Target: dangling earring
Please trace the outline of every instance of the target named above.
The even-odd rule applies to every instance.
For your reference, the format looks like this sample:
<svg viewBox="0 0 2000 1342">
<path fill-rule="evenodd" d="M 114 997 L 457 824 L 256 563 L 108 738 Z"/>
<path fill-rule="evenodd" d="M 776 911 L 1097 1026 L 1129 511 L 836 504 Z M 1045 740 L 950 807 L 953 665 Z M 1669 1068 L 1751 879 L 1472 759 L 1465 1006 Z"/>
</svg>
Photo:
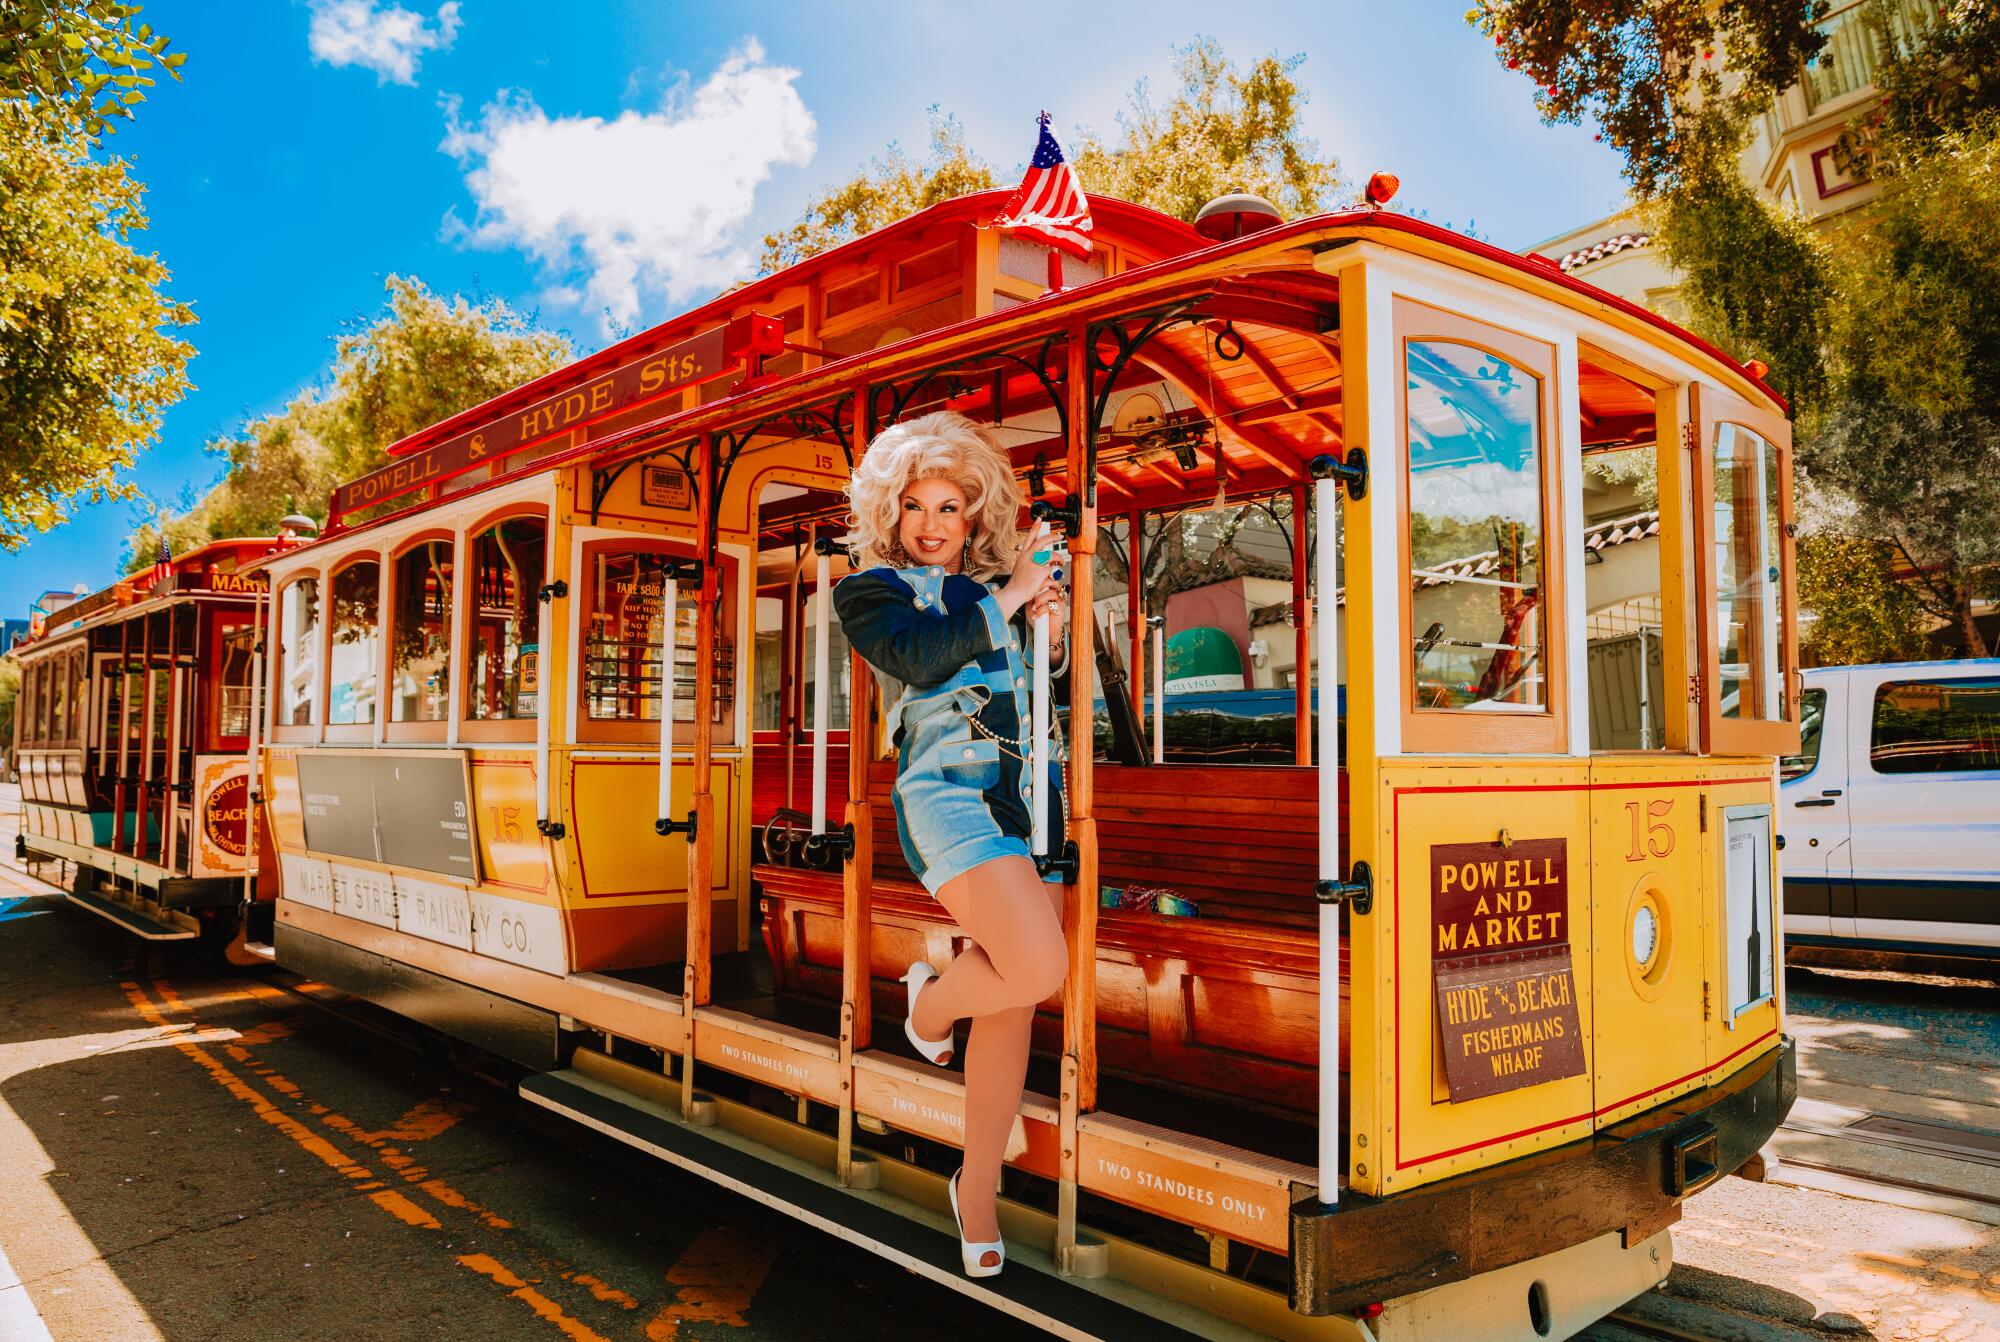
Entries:
<svg viewBox="0 0 2000 1342">
<path fill-rule="evenodd" d="M 969 570 L 971 543 L 969 537 L 964 546 L 961 557 L 961 562 L 959 571 L 962 575 L 969 576 Z"/>
</svg>

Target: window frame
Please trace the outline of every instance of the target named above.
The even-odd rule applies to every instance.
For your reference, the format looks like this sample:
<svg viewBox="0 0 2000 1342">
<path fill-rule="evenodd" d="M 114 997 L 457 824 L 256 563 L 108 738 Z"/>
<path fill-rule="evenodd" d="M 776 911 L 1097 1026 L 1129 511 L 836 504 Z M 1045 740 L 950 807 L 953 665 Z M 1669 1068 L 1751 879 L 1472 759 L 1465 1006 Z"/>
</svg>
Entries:
<svg viewBox="0 0 2000 1342">
<path fill-rule="evenodd" d="M 535 742 L 538 724 L 546 709 L 534 717 L 510 718 L 474 718 L 471 713 L 473 634 L 476 617 L 475 604 L 467 594 L 458 604 L 454 627 L 459 648 L 454 657 L 453 674 L 459 677 L 458 737 L 467 742 Z M 544 585 L 554 580 L 549 566 L 547 548 L 553 525 L 547 505 L 525 501 L 502 506 L 474 520 L 463 529 L 461 552 L 456 563 L 469 571 L 474 546 L 485 531 L 508 520 L 531 518 L 542 522 L 544 529 Z M 540 694 L 549 692 L 548 672 L 553 660 L 548 649 L 538 649 Z M 558 625 L 562 613 L 552 612 L 551 641 L 560 642 L 562 634 Z"/>
<path fill-rule="evenodd" d="M 333 587 L 343 573 L 360 563 L 373 562 L 376 566 L 377 618 L 378 628 L 384 616 L 380 606 L 387 571 L 383 554 L 379 549 L 354 551 L 327 562 L 323 569 L 321 634 L 319 641 L 323 660 L 318 678 L 317 701 L 323 733 L 320 739 L 328 743 L 363 744 L 375 742 L 378 725 L 384 724 L 387 704 L 378 687 L 375 715 L 366 721 L 336 724 L 331 721 L 332 665 L 334 602 Z M 376 651 L 375 670 L 379 686 L 386 686 L 388 671 L 388 641 L 385 637 Z"/>
<path fill-rule="evenodd" d="M 1785 417 L 1704 382 L 1690 386 L 1693 471 L 1692 494 L 1695 529 L 1695 601 L 1702 753 L 1723 756 L 1788 756 L 1800 751 L 1799 701 L 1803 683 L 1798 653 L 1795 559 L 1792 529 L 1795 523 L 1791 426 Z M 1777 627 L 1780 646 L 1780 719 L 1722 716 L 1718 595 L 1714 503 L 1716 438 L 1723 425 L 1734 425 L 1761 437 L 1777 454 L 1779 489 L 1777 535 L 1780 568 Z"/>
<path fill-rule="evenodd" d="M 453 530 L 435 526 L 400 539 L 387 553 L 385 578 L 389 609 L 380 613 L 383 638 L 381 681 L 384 691 L 377 704 L 388 742 L 442 742 L 447 739 L 452 717 L 450 676 L 457 674 L 458 650 L 451 645 L 458 641 L 458 571 L 462 560 Z M 394 719 L 397 621 L 400 599 L 396 572 L 403 559 L 422 546 L 441 541 L 450 546 L 452 558 L 451 583 L 445 616 L 447 686 L 445 711 L 436 719 L 401 721 Z"/>
<path fill-rule="evenodd" d="M 1392 325 L 1396 358 L 1399 471 L 1397 586 L 1401 635 L 1397 689 L 1404 752 L 1415 753 L 1472 754 L 1565 754 L 1570 741 L 1567 607 L 1566 536 L 1563 523 L 1564 460 L 1561 447 L 1558 389 L 1559 349 L 1555 344 L 1486 321 L 1397 295 Z M 1473 347 L 1539 379 L 1537 447 L 1540 462 L 1543 704 L 1539 712 L 1493 713 L 1470 708 L 1416 708 L 1416 669 L 1409 651 L 1415 645 L 1414 594 L 1408 585 L 1411 568 L 1411 455 L 1408 378 L 1410 344 L 1424 341 Z"/>
<path fill-rule="evenodd" d="M 289 645 L 284 640 L 284 604 L 294 586 L 307 579 L 315 583 L 316 622 L 313 637 L 315 655 L 321 658 L 325 656 L 327 579 L 323 568 L 297 570 L 283 578 L 277 586 L 268 613 L 269 625 L 261 632 L 266 638 L 276 657 L 267 656 L 265 696 L 269 701 L 265 709 L 270 741 L 278 743 L 316 741 L 323 722 L 322 701 L 326 677 L 324 661 L 317 662 L 314 669 L 314 683 L 307 700 L 312 720 L 302 724 L 278 720 L 276 712 L 280 698 L 275 681 L 287 678 Z"/>
<path fill-rule="evenodd" d="M 685 539 L 640 533 L 631 533 L 583 542 L 571 581 L 574 626 L 570 649 L 572 663 L 565 698 L 574 728 L 571 737 L 579 745 L 650 745 L 657 749 L 661 735 L 655 722 L 596 719 L 590 716 L 587 699 L 588 675 L 583 671 L 590 619 L 594 612 L 591 587 L 596 557 L 605 552 L 658 554 L 689 561 L 697 556 L 694 544 Z M 724 553 L 717 559 L 717 638 L 734 637 L 739 667 L 744 654 L 735 627 L 737 615 L 735 595 L 738 565 L 737 557 Z M 739 705 L 732 700 L 729 708 L 712 727 L 711 744 L 722 748 L 734 748 Z M 695 722 L 675 723 L 674 744 L 693 747 Z M 676 604 L 689 600 L 683 585 Z M 557 632 L 557 639 L 569 639 L 569 632 Z"/>
</svg>

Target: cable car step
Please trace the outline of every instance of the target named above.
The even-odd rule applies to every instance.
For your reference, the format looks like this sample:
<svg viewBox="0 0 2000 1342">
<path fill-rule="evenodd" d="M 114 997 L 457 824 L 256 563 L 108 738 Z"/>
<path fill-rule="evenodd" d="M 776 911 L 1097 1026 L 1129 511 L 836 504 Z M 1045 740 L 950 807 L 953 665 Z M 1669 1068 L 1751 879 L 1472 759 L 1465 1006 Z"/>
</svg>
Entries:
<svg viewBox="0 0 2000 1342">
<path fill-rule="evenodd" d="M 193 940 L 199 936 L 198 928 L 157 918 L 112 898 L 92 891 L 74 890 L 67 893 L 67 899 L 136 936 L 149 941 L 176 941 Z"/>
<path fill-rule="evenodd" d="M 646 1098 L 574 1069 L 532 1075 L 520 1083 L 520 1094 L 533 1103 L 867 1249 L 923 1277 L 1060 1336 L 1122 1342 L 1132 1339 L 1250 1338 L 1259 1334 L 1161 1297 L 1146 1299 L 1147 1305 L 1184 1318 L 1198 1333 L 1138 1306 L 1142 1294 L 1116 1279 L 1061 1277 L 1044 1255 L 1010 1242 L 1008 1271 L 995 1278 L 972 1280 L 962 1274 L 956 1236 L 924 1219 L 923 1209 L 880 1192 L 842 1189 L 830 1170 L 732 1131 L 726 1123 L 699 1125 Z"/>
<path fill-rule="evenodd" d="M 268 942 L 250 941 L 246 940 L 243 944 L 243 951 L 267 961 L 276 961 L 276 947 Z"/>
</svg>

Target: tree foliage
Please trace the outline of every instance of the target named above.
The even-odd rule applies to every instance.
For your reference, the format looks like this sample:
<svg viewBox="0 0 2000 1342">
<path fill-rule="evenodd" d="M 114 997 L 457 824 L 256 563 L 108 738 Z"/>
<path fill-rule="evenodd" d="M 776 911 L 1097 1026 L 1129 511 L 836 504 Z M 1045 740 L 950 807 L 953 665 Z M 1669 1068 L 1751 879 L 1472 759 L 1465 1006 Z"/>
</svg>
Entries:
<svg viewBox="0 0 2000 1342">
<path fill-rule="evenodd" d="M 1801 633 L 1802 652 L 1816 665 L 1845 665 L 1918 659 L 1925 654 L 1924 610 L 1914 589 L 1897 578 L 1899 555 L 1893 547 L 1880 542 L 1819 533 L 1802 537 L 1797 545 L 1798 597 L 1802 607 L 1815 613 L 1813 623 Z"/>
<path fill-rule="evenodd" d="M 1535 81 L 1537 108 L 1548 123 L 1580 124 L 1588 117 L 1625 160 L 1625 173 L 1641 196 L 1650 197 L 1679 186 L 1683 165 L 1703 158 L 1697 143 L 1704 131 L 1701 109 L 1724 105 L 1736 120 L 1796 81 L 1801 64 L 1818 53 L 1826 39 L 1813 27 L 1829 8 L 1825 0 L 1587 0 L 1482 0 L 1465 17 L 1495 41 L 1498 58 Z M 1719 70 L 1726 65 L 1733 78 L 1725 81 Z"/>
<path fill-rule="evenodd" d="M 1879 59 L 1874 81 L 1881 98 L 1843 137 L 1843 166 L 1854 172 L 1900 172 L 1913 166 L 1942 141 L 2000 115 L 2000 5 L 1991 0 L 1950 0 L 1936 12 L 1920 12 L 1914 32 L 1899 33 L 1894 23 L 1898 13 L 1879 1 L 1868 16 Z"/>
<path fill-rule="evenodd" d="M 386 448 L 396 440 L 572 361 L 577 356 L 567 336 L 539 329 L 502 301 L 441 297 L 413 278 L 389 277 L 386 310 L 366 326 L 338 337 L 332 366 L 322 384 L 302 391 L 284 409 L 249 422 L 239 433 L 208 445 L 227 464 L 221 481 L 195 504 L 165 517 L 169 545 L 174 554 L 221 537 L 273 534 L 280 518 L 294 511 L 321 518 L 331 488 L 387 462 Z M 161 524 L 158 516 L 136 528 L 127 567 L 134 571 L 152 562 Z"/>
<path fill-rule="evenodd" d="M 793 226 L 765 236 L 759 265 L 768 274 L 946 200 L 995 186 L 992 168 L 967 147 L 961 123 L 934 104 L 929 108 L 930 152 L 922 161 L 911 160 L 893 141 L 884 156 L 872 159 L 852 176 L 813 199 Z"/>
<path fill-rule="evenodd" d="M 1261 193 L 1290 216 L 1324 209 L 1341 184 L 1338 166 L 1301 127 L 1304 94 L 1294 76 L 1304 57 L 1266 56 L 1242 72 L 1215 39 L 1202 37 L 1174 52 L 1175 93 L 1163 103 L 1155 103 L 1145 80 L 1136 85 L 1118 119 L 1121 135 L 1115 144 L 1087 130 L 1071 146 L 1070 158 L 1086 193 L 1121 198 L 1191 221 L 1206 201 L 1234 191 Z M 919 163 L 895 147 L 811 201 L 793 226 L 765 237 L 760 263 L 767 274 L 949 198 L 996 186 L 994 169 L 968 148 L 959 122 L 932 106 L 930 153 Z"/>
<path fill-rule="evenodd" d="M 43 138 L 57 141 L 92 140 L 114 129 L 112 121 L 130 118 L 156 80 L 148 71 L 161 70 L 178 82 L 185 55 L 166 51 L 169 40 L 138 20 L 143 6 L 98 0 L 10 0 L 0 7 L 0 102 L 20 111 Z"/>
<path fill-rule="evenodd" d="M 1084 190 L 1141 204 L 1190 222 L 1207 201 L 1235 191 L 1264 195 L 1287 216 L 1310 214 L 1325 208 L 1342 183 L 1337 165 L 1302 128 L 1301 116 L 1306 97 L 1294 77 L 1305 56 L 1265 56 L 1241 73 L 1216 39 L 1202 36 L 1174 52 L 1175 94 L 1163 104 L 1156 104 L 1143 79 L 1129 95 L 1127 109 L 1117 117 L 1123 138 L 1115 146 L 1088 132 L 1077 144 L 1072 159 Z"/>
<path fill-rule="evenodd" d="M 1808 221 L 1769 206 L 1735 171 L 1741 135 L 1719 114 L 1711 111 L 1693 137 L 1701 142 L 1700 156 L 1684 163 L 1674 187 L 1645 208 L 1660 250 L 1683 277 L 1680 289 L 1694 331 L 1740 359 L 1761 358 L 1770 368 L 1769 384 L 1792 402 L 1794 413 L 1810 415 L 1824 397 L 1827 381 L 1824 342 L 1834 288 L 1827 246 Z"/>
<path fill-rule="evenodd" d="M 161 292 L 169 273 L 157 257 L 134 250 L 130 236 L 146 226 L 141 187 L 129 177 L 123 161 L 94 161 L 77 143 L 45 138 L 19 106 L 0 105 L 0 354 L 0 547 L 17 550 L 33 531 L 45 530 L 67 519 L 73 499 L 125 496 L 130 488 L 118 477 L 158 434 L 163 414 L 189 389 L 185 369 L 193 348 L 173 332 L 194 322 L 193 310 Z"/>
</svg>

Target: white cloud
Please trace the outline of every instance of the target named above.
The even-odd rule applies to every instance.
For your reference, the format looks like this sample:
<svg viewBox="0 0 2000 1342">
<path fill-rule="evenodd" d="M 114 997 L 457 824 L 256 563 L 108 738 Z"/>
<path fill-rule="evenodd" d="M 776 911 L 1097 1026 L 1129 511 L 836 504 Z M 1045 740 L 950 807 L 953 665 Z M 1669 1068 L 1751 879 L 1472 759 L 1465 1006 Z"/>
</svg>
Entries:
<svg viewBox="0 0 2000 1342">
<path fill-rule="evenodd" d="M 461 123 L 457 99 L 444 100 L 448 131 L 441 148 L 459 159 L 478 209 L 472 225 L 449 217 L 446 230 L 482 246 L 519 246 L 549 267 L 559 287 L 568 275 L 581 281 L 583 302 L 604 312 L 607 330 L 630 326 L 640 313 L 642 291 L 657 291 L 670 301 L 715 288 L 746 273 L 754 262 L 736 233 L 751 216 L 756 190 L 779 165 L 804 166 L 816 152 L 816 122 L 793 86 L 800 71 L 767 64 L 762 46 L 753 40 L 736 50 L 699 88 L 676 95 L 657 113 L 624 112 L 612 120 L 580 116 L 551 117 L 523 93 L 488 104 L 476 125 Z"/>
<path fill-rule="evenodd" d="M 384 7 L 375 0 L 310 0 L 309 48 L 315 60 L 335 66 L 358 66 L 375 71 L 378 81 L 412 85 L 423 53 L 447 50 L 453 44 L 460 25 L 458 0 L 445 0 L 430 22 L 421 14 L 393 4 Z"/>
</svg>

